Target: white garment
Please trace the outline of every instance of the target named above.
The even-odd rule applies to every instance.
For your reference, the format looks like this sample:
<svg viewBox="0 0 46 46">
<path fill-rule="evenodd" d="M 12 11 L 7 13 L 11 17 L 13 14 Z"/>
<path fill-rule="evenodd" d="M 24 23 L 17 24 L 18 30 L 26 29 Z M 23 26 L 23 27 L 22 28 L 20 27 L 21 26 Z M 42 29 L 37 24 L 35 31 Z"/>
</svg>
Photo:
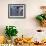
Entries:
<svg viewBox="0 0 46 46">
<path fill-rule="evenodd" d="M 46 38 L 46 32 L 44 31 L 42 32 L 37 32 L 34 34 L 33 41 L 35 41 L 42 42 L 40 41 L 44 38 Z"/>
</svg>

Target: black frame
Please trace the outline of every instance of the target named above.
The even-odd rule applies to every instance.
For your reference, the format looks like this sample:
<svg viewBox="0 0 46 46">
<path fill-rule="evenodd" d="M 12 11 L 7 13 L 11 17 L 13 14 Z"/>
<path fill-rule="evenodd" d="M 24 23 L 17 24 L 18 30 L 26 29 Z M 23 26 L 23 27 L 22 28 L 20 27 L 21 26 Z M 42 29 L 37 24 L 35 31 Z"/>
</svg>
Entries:
<svg viewBox="0 0 46 46">
<path fill-rule="evenodd" d="M 25 18 L 26 15 L 25 10 L 26 12 L 25 4 L 8 4 L 8 18 Z M 23 16 L 21 17 L 17 16 L 19 17 L 14 16 L 16 17 L 11 16 L 13 17 L 10 17 L 10 11 L 11 13 L 10 9 L 11 5 L 12 7 L 15 6 L 23 6 Z"/>
</svg>

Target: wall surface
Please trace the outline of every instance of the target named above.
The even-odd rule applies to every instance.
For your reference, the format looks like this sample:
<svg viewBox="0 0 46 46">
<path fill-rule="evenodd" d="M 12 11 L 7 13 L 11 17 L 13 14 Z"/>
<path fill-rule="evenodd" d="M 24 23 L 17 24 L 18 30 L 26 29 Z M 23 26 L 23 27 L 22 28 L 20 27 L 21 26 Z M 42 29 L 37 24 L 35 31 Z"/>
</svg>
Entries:
<svg viewBox="0 0 46 46">
<path fill-rule="evenodd" d="M 46 28 L 44 28 L 40 27 L 38 23 L 35 18 L 35 16 L 36 16 L 41 13 L 40 6 L 45 6 L 46 4 L 46 0 L 0 0 L 0 34 L 4 34 L 4 30 L 6 25 L 15 25 L 17 27 L 18 31 L 19 31 L 18 36 L 21 36 L 23 33 L 24 36 L 28 36 L 28 37 L 32 35 L 32 34 L 36 34 L 36 30 L 39 29 L 41 29 L 46 30 Z M 18 3 L 22 4 L 26 4 L 26 18 L 24 19 L 9 19 L 8 16 L 8 4 L 20 4 Z"/>
</svg>

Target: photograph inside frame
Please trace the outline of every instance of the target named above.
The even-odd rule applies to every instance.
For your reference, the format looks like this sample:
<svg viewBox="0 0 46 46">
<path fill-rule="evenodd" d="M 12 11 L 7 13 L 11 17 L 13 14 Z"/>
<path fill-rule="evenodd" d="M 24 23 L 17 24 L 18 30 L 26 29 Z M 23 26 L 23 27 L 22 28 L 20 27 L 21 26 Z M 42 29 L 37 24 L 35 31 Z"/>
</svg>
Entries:
<svg viewBox="0 0 46 46">
<path fill-rule="evenodd" d="M 9 10 L 8 8 L 9 12 L 8 10 L 9 14 L 9 17 L 24 17 L 25 15 L 25 4 L 9 4 Z"/>
</svg>

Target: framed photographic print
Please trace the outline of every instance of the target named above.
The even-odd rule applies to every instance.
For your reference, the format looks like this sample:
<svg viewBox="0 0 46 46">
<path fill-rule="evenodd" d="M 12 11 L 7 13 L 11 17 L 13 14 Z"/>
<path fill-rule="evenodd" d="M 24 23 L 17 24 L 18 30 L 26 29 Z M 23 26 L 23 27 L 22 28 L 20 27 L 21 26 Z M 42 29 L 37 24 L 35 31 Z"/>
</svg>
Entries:
<svg viewBox="0 0 46 46">
<path fill-rule="evenodd" d="M 25 18 L 25 4 L 8 4 L 8 18 Z"/>
</svg>

